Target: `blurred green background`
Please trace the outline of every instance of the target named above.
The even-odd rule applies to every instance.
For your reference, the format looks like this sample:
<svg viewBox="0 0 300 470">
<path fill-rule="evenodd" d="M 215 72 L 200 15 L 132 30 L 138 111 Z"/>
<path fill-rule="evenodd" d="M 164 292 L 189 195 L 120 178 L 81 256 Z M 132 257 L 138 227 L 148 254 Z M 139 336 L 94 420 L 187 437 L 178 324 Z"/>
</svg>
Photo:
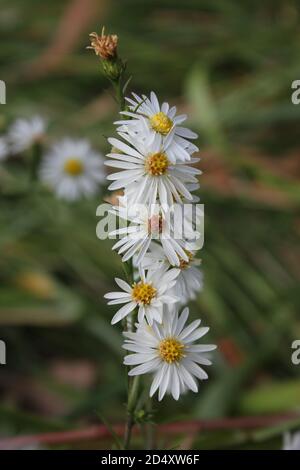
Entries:
<svg viewBox="0 0 300 470">
<path fill-rule="evenodd" d="M 0 77 L 7 84 L 7 104 L 0 107 L 0 134 L 16 118 L 41 114 L 50 120 L 49 142 L 66 135 L 90 139 L 97 150 L 108 152 L 106 137 L 113 134 L 117 108 L 96 56 L 87 49 L 89 32 L 100 31 L 104 23 L 108 32 L 119 34 L 119 54 L 128 60 L 128 73 L 133 76 L 129 89 L 141 93 L 157 92 L 161 100 L 167 100 L 189 115 L 189 126 L 198 133 L 201 152 L 201 200 L 205 205 L 205 245 L 201 254 L 206 287 L 191 306 L 192 314 L 211 327 L 209 340 L 219 345 L 214 364 L 209 370 L 210 380 L 201 384 L 199 394 L 189 394 L 178 403 L 169 398 L 153 405 L 157 422 L 164 422 L 297 412 L 300 406 L 300 368 L 291 363 L 291 342 L 300 337 L 299 297 L 300 259 L 299 234 L 300 173 L 299 106 L 291 104 L 291 82 L 300 78 L 300 6 L 297 0 L 186 0 L 182 2 L 167 0 L 53 0 L 49 2 L 34 0 L 2 0 L 0 15 Z M 26 192 L 27 176 L 24 161 L 7 161 L 0 168 L 0 336 L 7 343 L 7 366 L 0 366 L 0 436 L 4 437 L 40 432 L 79 428 L 101 422 L 101 415 L 111 423 L 124 421 L 126 396 L 125 373 L 121 364 L 121 331 L 109 324 L 114 309 L 104 305 L 103 294 L 112 288 L 114 275 L 123 275 L 120 260 L 111 250 L 111 242 L 96 239 L 96 208 L 105 195 L 100 192 L 94 199 L 68 204 L 38 190 Z M 277 427 L 269 432 L 223 431 L 160 437 L 159 446 L 191 448 L 228 448 L 281 447 L 281 429 Z M 111 446 L 111 442 L 98 441 L 79 445 L 100 448 Z"/>
</svg>

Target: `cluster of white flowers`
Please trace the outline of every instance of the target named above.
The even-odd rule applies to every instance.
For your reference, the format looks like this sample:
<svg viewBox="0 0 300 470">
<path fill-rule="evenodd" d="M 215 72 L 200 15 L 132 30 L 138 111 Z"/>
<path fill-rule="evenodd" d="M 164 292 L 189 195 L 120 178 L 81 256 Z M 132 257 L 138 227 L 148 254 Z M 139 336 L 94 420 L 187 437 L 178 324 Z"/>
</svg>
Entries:
<svg viewBox="0 0 300 470">
<path fill-rule="evenodd" d="M 109 138 L 112 149 L 105 164 L 119 170 L 108 175 L 107 179 L 111 182 L 109 190 L 123 190 L 122 196 L 118 196 L 118 203 L 110 211 L 124 221 L 126 225 L 110 232 L 110 238 L 119 237 L 113 247 L 122 257 L 124 263 L 131 262 L 134 269 L 134 276 L 128 283 L 121 279 L 114 279 L 121 291 L 107 293 L 108 305 L 122 305 L 112 318 L 112 325 L 123 320 L 126 325 L 124 348 L 131 353 L 124 358 L 124 363 L 131 367 L 129 375 L 152 373 L 154 377 L 150 391 L 151 396 L 158 390 L 159 401 L 169 392 L 176 400 L 187 390 L 198 391 L 196 379 L 205 380 L 208 376 L 201 366 L 211 364 L 205 354 L 216 348 L 212 344 L 192 344 L 208 332 L 208 328 L 199 328 L 200 320 L 193 321 L 190 325 L 185 327 L 189 313 L 188 307 L 179 315 L 179 307 L 195 297 L 202 287 L 202 274 L 199 268 L 200 260 L 196 258 L 197 244 L 197 234 L 195 219 L 191 211 L 185 211 L 185 206 L 194 207 L 198 199 L 192 194 L 199 186 L 197 177 L 202 172 L 191 165 L 199 160 L 192 155 L 199 149 L 189 139 L 195 139 L 197 135 L 181 125 L 186 119 L 186 115 L 176 115 L 176 108 L 163 103 L 161 107 L 154 92 L 149 97 L 133 94 L 133 98 L 127 98 L 128 108 L 121 112 L 123 119 L 116 122 L 119 138 Z M 180 236 L 176 235 L 180 227 L 184 228 Z"/>
<path fill-rule="evenodd" d="M 53 144 L 46 154 L 40 156 L 42 157 L 39 169 L 40 180 L 53 191 L 57 197 L 70 201 L 74 201 L 82 197 L 89 197 L 97 192 L 100 184 L 104 182 L 105 178 L 103 168 L 103 156 L 93 150 L 90 144 L 87 140 L 65 138 L 58 142 Z M 8 156 L 19 154 L 31 149 L 37 144 L 40 146 L 40 152 L 44 152 L 47 123 L 41 116 L 34 116 L 29 119 L 18 118 L 11 126 L 8 131 L 7 136 L 0 138 L 0 161 L 5 160 Z"/>
</svg>

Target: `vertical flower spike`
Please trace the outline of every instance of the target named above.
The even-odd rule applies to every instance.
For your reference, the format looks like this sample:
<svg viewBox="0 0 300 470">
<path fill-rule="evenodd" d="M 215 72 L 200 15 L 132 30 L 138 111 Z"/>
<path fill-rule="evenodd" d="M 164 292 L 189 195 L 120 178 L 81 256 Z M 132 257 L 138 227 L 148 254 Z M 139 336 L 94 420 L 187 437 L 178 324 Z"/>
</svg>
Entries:
<svg viewBox="0 0 300 470">
<path fill-rule="evenodd" d="M 111 182 L 108 188 L 114 195 L 108 200 L 112 204 L 110 213 L 123 221 L 108 234 L 110 239 L 116 238 L 113 247 L 122 257 L 128 283 L 118 278 L 114 279 L 121 290 L 104 294 L 109 305 L 118 306 L 111 323 L 122 322 L 126 330 L 124 347 L 129 353 L 124 360 L 131 376 L 136 376 L 129 382 L 128 401 L 128 419 L 124 440 L 124 449 L 129 448 L 132 425 L 136 418 L 134 412 L 138 402 L 138 375 L 152 373 L 154 378 L 148 395 L 152 396 L 158 391 L 159 401 L 168 393 L 176 400 L 188 390 L 199 391 L 196 379 L 203 380 L 208 376 L 201 366 L 212 364 L 205 354 L 215 349 L 215 345 L 193 344 L 208 332 L 208 328 L 199 328 L 200 320 L 193 321 L 190 325 L 185 327 L 190 312 L 186 307 L 179 317 L 178 306 L 193 299 L 202 288 L 202 274 L 198 267 L 200 261 L 196 259 L 198 225 L 193 214 L 198 213 L 194 204 L 200 199 L 192 193 L 199 188 L 198 177 L 202 171 L 192 166 L 200 160 L 193 155 L 199 148 L 191 141 L 197 138 L 197 134 L 182 125 L 188 116 L 177 114 L 176 108 L 165 102 L 160 104 L 155 92 L 151 92 L 149 97 L 132 93 L 132 97 L 125 98 L 124 93 L 129 81 L 123 86 L 123 74 L 125 67 L 117 53 L 118 39 L 117 35 L 105 35 L 103 28 L 101 35 L 93 32 L 90 36 L 92 49 L 101 60 L 104 73 L 113 84 L 120 107 L 121 120 L 116 121 L 118 138 L 108 138 L 111 150 L 104 164 L 114 169 L 106 178 Z M 75 177 L 82 169 L 73 161 L 68 161 L 65 167 Z M 184 211 L 187 203 L 192 210 Z"/>
<path fill-rule="evenodd" d="M 119 138 L 108 139 L 112 149 L 105 164 L 119 170 L 106 176 L 111 183 L 109 189 L 114 191 L 122 189 L 123 195 L 111 212 L 126 222 L 127 226 L 110 232 L 110 238 L 119 237 L 113 247 L 122 257 L 123 262 L 132 261 L 139 272 L 147 272 L 146 277 L 130 285 L 119 280 L 115 280 L 125 292 L 108 293 L 109 304 L 124 304 L 112 319 L 113 325 L 137 310 L 136 332 L 125 333 L 128 339 L 125 343 L 124 348 L 139 353 L 126 356 L 125 364 L 129 366 L 137 365 L 128 374 L 137 375 L 152 371 L 156 374 L 149 395 L 159 389 L 159 401 L 168 391 L 177 400 L 180 394 L 189 389 L 197 391 L 196 377 L 202 379 L 207 378 L 206 373 L 197 365 L 210 363 L 198 353 L 212 350 L 215 346 L 192 346 L 190 343 L 205 333 L 205 328 L 192 333 L 199 323 L 194 323 L 182 331 L 188 315 L 187 308 L 178 319 L 178 307 L 195 298 L 202 289 L 203 284 L 202 273 L 199 269 L 200 260 L 196 258 L 196 243 L 190 242 L 195 231 L 195 221 L 188 216 L 182 215 L 183 225 L 179 239 L 175 237 L 179 230 L 179 215 L 184 213 L 184 204 L 193 204 L 196 199 L 191 192 L 198 188 L 198 176 L 202 172 L 190 165 L 198 161 L 192 154 L 199 149 L 188 140 L 198 137 L 193 132 L 180 126 L 187 116 L 177 116 L 175 108 L 166 103 L 160 105 L 154 92 L 149 97 L 133 94 L 134 99 L 128 98 L 129 110 L 122 112 L 126 119 L 117 121 Z M 179 211 L 173 209 L 177 203 Z"/>
</svg>

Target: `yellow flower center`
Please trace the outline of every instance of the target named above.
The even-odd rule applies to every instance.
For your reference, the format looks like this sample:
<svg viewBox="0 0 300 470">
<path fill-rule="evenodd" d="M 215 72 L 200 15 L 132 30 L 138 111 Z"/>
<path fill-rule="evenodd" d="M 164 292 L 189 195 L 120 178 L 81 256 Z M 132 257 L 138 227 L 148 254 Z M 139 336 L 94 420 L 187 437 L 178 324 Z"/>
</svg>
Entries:
<svg viewBox="0 0 300 470">
<path fill-rule="evenodd" d="M 64 172 L 72 176 L 77 176 L 83 173 L 83 165 L 81 161 L 77 159 L 73 158 L 71 158 L 67 160 L 64 165 Z"/>
<path fill-rule="evenodd" d="M 157 290 L 150 284 L 149 284 L 141 282 L 137 283 L 132 284 L 132 296 L 133 300 L 144 305 L 150 305 L 150 304 L 152 300 L 156 295 Z"/>
<path fill-rule="evenodd" d="M 179 362 L 184 356 L 184 344 L 179 341 L 179 340 L 175 338 L 170 337 L 161 341 L 159 345 L 159 354 L 162 359 L 163 360 L 168 363 L 171 364 L 175 362 Z"/>
<path fill-rule="evenodd" d="M 156 114 L 152 116 L 151 115 L 150 121 L 151 127 L 157 132 L 163 135 L 165 135 L 169 133 L 173 125 L 173 123 L 171 119 L 164 113 L 160 112 Z"/>
<path fill-rule="evenodd" d="M 169 164 L 168 158 L 167 157 L 165 153 L 161 152 L 156 152 L 158 153 L 150 154 L 147 158 L 145 164 L 145 166 L 146 172 L 153 176 L 159 176 L 163 175 L 167 171 Z"/>
<path fill-rule="evenodd" d="M 186 250 L 185 251 L 185 252 L 188 257 L 188 261 L 187 261 L 180 257 L 179 259 L 180 263 L 179 268 L 182 269 L 186 269 L 189 265 L 193 259 L 193 255 L 190 251 Z"/>
</svg>

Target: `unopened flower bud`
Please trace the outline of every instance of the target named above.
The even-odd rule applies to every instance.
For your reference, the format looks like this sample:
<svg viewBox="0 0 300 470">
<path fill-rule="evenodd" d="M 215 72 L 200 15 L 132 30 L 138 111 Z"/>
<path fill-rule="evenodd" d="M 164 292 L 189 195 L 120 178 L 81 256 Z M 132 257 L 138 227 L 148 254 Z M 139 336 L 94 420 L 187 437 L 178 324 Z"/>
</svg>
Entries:
<svg viewBox="0 0 300 470">
<path fill-rule="evenodd" d="M 117 81 L 120 77 L 122 74 L 124 70 L 124 65 L 122 61 L 117 57 L 113 60 L 103 60 L 102 63 L 103 68 L 104 72 L 109 79 L 113 81 Z"/>
</svg>

